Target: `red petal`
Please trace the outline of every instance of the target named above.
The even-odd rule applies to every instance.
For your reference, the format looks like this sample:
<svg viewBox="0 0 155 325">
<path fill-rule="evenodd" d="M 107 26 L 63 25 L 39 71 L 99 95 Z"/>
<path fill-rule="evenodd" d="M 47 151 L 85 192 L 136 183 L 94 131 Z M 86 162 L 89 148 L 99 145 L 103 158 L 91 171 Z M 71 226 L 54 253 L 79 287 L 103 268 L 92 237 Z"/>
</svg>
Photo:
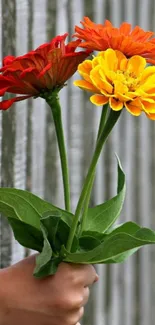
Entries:
<svg viewBox="0 0 155 325">
<path fill-rule="evenodd" d="M 46 65 L 43 70 L 39 73 L 38 78 L 42 77 L 47 71 L 51 69 L 52 65 L 51 63 L 50 63 Z"/>
<path fill-rule="evenodd" d="M 31 72 L 34 71 L 32 72 L 37 72 L 37 69 L 33 67 L 31 67 L 26 69 L 20 74 L 20 78 L 24 78 L 26 74 Z"/>
<path fill-rule="evenodd" d="M 2 96 L 6 93 L 5 92 L 11 87 L 10 86 L 0 89 L 0 96 Z"/>
<path fill-rule="evenodd" d="M 15 97 L 8 100 L 3 100 L 5 101 L 0 102 L 0 110 L 6 110 L 11 107 L 11 105 L 15 102 L 24 100 L 33 96 L 21 96 L 19 97 Z"/>
<path fill-rule="evenodd" d="M 9 55 L 11 56 L 6 56 L 3 60 L 3 66 L 11 64 L 12 62 L 15 58 L 15 56 L 13 56 Z"/>
</svg>

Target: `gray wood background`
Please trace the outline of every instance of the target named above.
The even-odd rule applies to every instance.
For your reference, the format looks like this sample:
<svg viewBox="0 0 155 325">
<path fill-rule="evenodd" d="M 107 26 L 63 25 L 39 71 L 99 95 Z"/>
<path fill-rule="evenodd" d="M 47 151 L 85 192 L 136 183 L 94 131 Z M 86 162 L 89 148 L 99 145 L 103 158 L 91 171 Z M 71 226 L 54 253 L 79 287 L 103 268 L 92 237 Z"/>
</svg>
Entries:
<svg viewBox="0 0 155 325">
<path fill-rule="evenodd" d="M 97 22 L 103 22 L 105 18 L 110 19 L 117 27 L 124 20 L 130 22 L 133 26 L 138 24 L 145 29 L 155 30 L 155 0 L 4 0 L 0 0 L 0 62 L 5 55 L 20 55 L 34 48 L 58 34 L 68 31 L 72 34 L 74 23 L 78 24 L 85 14 Z M 0 178 L 1 186 L 12 186 L 23 189 L 27 189 L 62 207 L 62 181 L 54 129 L 49 109 L 41 99 L 20 102 L 15 105 L 8 111 L 0 114 Z M 114 152 L 118 153 L 127 176 L 127 197 L 119 222 L 133 220 L 144 226 L 155 228 L 155 152 L 154 148 L 155 132 L 155 122 L 148 120 L 144 115 L 137 119 L 124 111 L 119 122 L 116 126 L 106 145 L 98 166 L 97 174 L 91 202 L 92 205 L 100 203 L 115 194 L 116 188 L 116 163 Z M 142 249 L 124 264 L 120 265 L 97 266 L 101 279 L 92 292 L 83 321 L 83 325 L 154 325 L 155 313 L 155 247 L 147 247 Z M 74 211 L 82 184 L 92 152 L 101 109 L 93 106 L 89 101 L 89 96 L 71 85 L 75 76 L 68 82 L 68 86 L 61 93 L 61 100 L 63 104 L 63 116 L 70 168 L 72 207 Z M 0 258 L 1 268 L 16 262 L 32 252 L 22 248 L 14 239 L 6 219 L 0 218 Z"/>
</svg>

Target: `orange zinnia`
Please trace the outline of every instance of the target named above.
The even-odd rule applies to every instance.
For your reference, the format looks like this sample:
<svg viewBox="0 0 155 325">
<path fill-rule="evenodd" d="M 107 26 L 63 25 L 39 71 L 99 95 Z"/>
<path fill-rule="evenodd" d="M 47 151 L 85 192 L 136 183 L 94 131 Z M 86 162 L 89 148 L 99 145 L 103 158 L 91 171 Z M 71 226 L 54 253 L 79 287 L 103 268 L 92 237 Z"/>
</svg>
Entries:
<svg viewBox="0 0 155 325">
<path fill-rule="evenodd" d="M 74 31 L 77 32 L 73 35 L 77 37 L 82 40 L 80 47 L 86 48 L 92 50 L 103 51 L 109 48 L 120 51 L 125 54 L 128 58 L 134 55 L 139 55 L 145 58 L 147 62 L 155 64 L 155 42 L 154 33 L 150 31 L 145 31 L 138 26 L 132 29 L 130 24 L 125 22 L 121 24 L 119 28 L 115 28 L 110 21 L 106 20 L 104 24 L 97 24 L 91 21 L 88 17 L 84 17 L 84 22 L 81 22 L 83 28 L 76 26 Z"/>
<path fill-rule="evenodd" d="M 15 102 L 23 100 L 33 96 L 38 97 L 42 95 L 42 93 L 51 94 L 52 91 L 56 89 L 60 90 L 68 79 L 75 73 L 79 64 L 90 54 L 90 50 L 75 52 L 81 40 L 70 42 L 65 46 L 65 40 L 68 34 L 67 33 L 63 35 L 55 37 L 51 42 L 43 44 L 35 50 L 28 53 L 22 56 L 17 57 L 9 56 L 5 57 L 3 61 L 3 66 L 0 70 L 0 97 L 7 93 L 25 95 L 16 97 L 0 102 L 0 109 L 5 110 L 7 109 Z"/>
<path fill-rule="evenodd" d="M 149 119 L 155 120 L 155 66 L 146 67 L 146 59 L 136 55 L 128 59 L 126 57 L 122 52 L 108 48 L 107 51 L 99 52 L 98 55 L 91 60 L 86 60 L 78 66 L 78 70 L 83 79 L 75 81 L 74 85 L 91 92 L 94 93 L 90 98 L 92 103 L 99 106 L 104 105 L 108 103 L 112 110 L 119 111 L 125 107 L 133 116 L 139 116 L 144 111 Z"/>
</svg>

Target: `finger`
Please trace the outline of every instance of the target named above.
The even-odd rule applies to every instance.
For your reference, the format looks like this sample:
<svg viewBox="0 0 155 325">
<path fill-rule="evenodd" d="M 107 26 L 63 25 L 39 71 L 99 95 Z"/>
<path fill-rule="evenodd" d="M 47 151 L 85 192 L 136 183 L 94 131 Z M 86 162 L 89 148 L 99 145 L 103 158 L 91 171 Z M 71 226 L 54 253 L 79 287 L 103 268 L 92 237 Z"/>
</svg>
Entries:
<svg viewBox="0 0 155 325">
<path fill-rule="evenodd" d="M 85 265 L 84 268 L 85 266 L 83 277 L 84 283 L 84 287 L 92 285 L 94 282 L 98 281 L 98 276 L 95 269 L 92 265 Z"/>
<path fill-rule="evenodd" d="M 90 292 L 88 285 L 87 287 L 84 287 L 83 299 L 82 306 L 85 306 L 87 303 L 89 298 Z"/>
</svg>

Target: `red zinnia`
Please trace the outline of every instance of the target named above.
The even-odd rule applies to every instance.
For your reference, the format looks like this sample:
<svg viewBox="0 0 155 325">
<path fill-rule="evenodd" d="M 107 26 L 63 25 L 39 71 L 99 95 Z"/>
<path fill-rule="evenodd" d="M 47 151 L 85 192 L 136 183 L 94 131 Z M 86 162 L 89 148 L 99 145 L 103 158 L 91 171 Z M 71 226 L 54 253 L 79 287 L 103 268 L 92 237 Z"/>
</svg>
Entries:
<svg viewBox="0 0 155 325">
<path fill-rule="evenodd" d="M 85 42 L 81 42 L 80 47 L 86 48 L 91 50 L 104 51 L 109 48 L 121 51 L 128 58 L 134 55 L 139 55 L 145 58 L 147 62 L 155 64 L 155 42 L 154 33 L 150 31 L 145 31 L 138 26 L 132 29 L 130 24 L 125 22 L 121 24 L 119 28 L 115 28 L 110 21 L 106 20 L 104 24 L 97 24 L 91 21 L 88 17 L 84 17 L 84 22 L 81 22 L 83 28 L 76 26 L 75 31 L 74 37 L 75 36 L 84 41 Z"/>
<path fill-rule="evenodd" d="M 51 93 L 52 90 L 56 89 L 60 90 L 64 84 L 76 71 L 79 64 L 89 55 L 90 51 L 86 50 L 86 51 L 75 52 L 76 49 L 81 41 L 79 40 L 70 42 L 65 46 L 65 40 L 68 34 L 67 33 L 63 35 L 55 37 L 51 42 L 43 44 L 35 50 L 28 53 L 22 56 L 17 57 L 9 56 L 5 57 L 3 61 L 3 66 L 0 70 L 0 96 L 2 96 L 6 93 L 25 95 L 16 97 L 0 102 L 0 109 L 5 110 L 9 108 L 14 102 L 23 100 L 33 96 L 38 97 L 43 91 Z"/>
</svg>

